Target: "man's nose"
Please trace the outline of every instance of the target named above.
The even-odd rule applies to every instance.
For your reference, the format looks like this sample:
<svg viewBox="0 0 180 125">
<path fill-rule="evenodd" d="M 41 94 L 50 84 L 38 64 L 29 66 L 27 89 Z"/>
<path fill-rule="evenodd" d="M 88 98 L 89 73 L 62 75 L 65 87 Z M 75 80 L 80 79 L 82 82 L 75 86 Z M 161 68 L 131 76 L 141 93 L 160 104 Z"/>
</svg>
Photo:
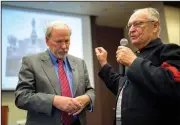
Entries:
<svg viewBox="0 0 180 125">
<path fill-rule="evenodd" d="M 131 25 L 129 28 L 129 32 L 131 32 L 135 31 L 135 29 L 134 25 Z"/>
<path fill-rule="evenodd" d="M 66 43 L 64 42 L 62 42 L 61 46 L 64 50 L 66 47 Z"/>
<path fill-rule="evenodd" d="M 128 35 L 131 36 L 131 34 L 135 32 L 136 31 L 134 26 L 133 25 L 129 28 Z"/>
</svg>

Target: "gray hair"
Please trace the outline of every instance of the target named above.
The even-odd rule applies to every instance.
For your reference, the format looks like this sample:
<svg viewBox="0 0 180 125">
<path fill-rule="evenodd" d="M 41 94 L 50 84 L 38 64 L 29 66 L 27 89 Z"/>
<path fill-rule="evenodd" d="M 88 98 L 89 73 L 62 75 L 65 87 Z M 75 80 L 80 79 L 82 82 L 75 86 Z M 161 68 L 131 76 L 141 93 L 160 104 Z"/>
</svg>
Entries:
<svg viewBox="0 0 180 125">
<path fill-rule="evenodd" d="M 46 33 L 45 34 L 48 39 L 51 35 L 52 29 L 54 28 L 59 29 L 63 27 L 67 27 L 69 30 L 70 35 L 71 35 L 71 31 L 70 27 L 66 24 L 60 21 L 54 21 L 52 22 L 47 25 Z"/>
<path fill-rule="evenodd" d="M 150 8 L 146 8 L 134 10 L 134 12 L 139 11 L 147 11 L 148 13 L 148 18 L 147 16 L 148 20 L 154 21 L 158 21 L 160 24 L 160 16 L 158 10 L 154 8 L 148 7 Z M 161 28 L 160 26 L 158 30 L 158 36 L 160 34 Z"/>
</svg>

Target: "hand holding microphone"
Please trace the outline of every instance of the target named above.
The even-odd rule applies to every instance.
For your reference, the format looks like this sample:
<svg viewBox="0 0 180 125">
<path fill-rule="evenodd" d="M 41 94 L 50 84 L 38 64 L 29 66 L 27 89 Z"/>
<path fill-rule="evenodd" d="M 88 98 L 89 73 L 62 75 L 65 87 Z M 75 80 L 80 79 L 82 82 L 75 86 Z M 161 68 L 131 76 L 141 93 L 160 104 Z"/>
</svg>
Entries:
<svg viewBox="0 0 180 125">
<path fill-rule="evenodd" d="M 132 51 L 132 50 L 127 47 L 126 47 L 128 43 L 128 40 L 123 38 L 122 40 L 121 38 L 120 45 L 122 46 L 119 46 L 116 52 L 116 58 L 117 62 L 122 64 L 123 65 L 128 67 L 131 66 L 131 65 L 133 62 L 137 57 L 136 56 Z"/>
</svg>

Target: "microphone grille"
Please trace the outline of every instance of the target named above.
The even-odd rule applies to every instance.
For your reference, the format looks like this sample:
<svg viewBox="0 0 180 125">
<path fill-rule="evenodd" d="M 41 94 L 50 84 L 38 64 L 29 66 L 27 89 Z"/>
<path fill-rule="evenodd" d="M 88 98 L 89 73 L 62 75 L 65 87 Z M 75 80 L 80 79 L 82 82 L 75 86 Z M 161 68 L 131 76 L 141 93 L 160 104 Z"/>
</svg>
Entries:
<svg viewBox="0 0 180 125">
<path fill-rule="evenodd" d="M 125 38 L 124 38 L 120 40 L 120 45 L 123 46 L 127 46 L 128 44 L 128 40 Z"/>
</svg>

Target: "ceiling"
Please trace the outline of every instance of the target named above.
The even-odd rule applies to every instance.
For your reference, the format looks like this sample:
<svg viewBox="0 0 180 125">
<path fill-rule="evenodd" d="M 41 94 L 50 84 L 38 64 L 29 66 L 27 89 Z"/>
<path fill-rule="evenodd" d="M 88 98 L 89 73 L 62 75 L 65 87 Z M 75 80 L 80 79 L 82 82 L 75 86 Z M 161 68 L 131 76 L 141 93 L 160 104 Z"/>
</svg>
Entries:
<svg viewBox="0 0 180 125">
<path fill-rule="evenodd" d="M 157 2 L 128 2 L 130 1 L 124 2 L 120 1 L 110 2 L 102 2 L 98 1 L 98 2 L 93 1 L 89 2 L 60 2 L 56 1 L 50 2 L 5 2 L 5 1 L 1 4 L 4 5 L 15 6 L 27 8 L 41 9 L 50 11 L 63 12 L 68 13 L 88 15 L 97 16 L 96 24 L 101 25 L 112 27 L 124 27 L 126 24 L 128 20 L 134 9 L 140 8 L 154 6 L 152 5 L 159 3 Z"/>
<path fill-rule="evenodd" d="M 180 8 L 180 1 L 164 1 L 164 3 L 163 1 L 164 5 L 172 6 L 173 7 Z"/>
</svg>

